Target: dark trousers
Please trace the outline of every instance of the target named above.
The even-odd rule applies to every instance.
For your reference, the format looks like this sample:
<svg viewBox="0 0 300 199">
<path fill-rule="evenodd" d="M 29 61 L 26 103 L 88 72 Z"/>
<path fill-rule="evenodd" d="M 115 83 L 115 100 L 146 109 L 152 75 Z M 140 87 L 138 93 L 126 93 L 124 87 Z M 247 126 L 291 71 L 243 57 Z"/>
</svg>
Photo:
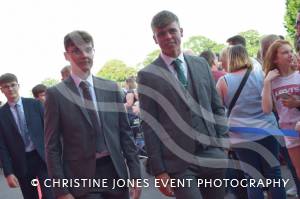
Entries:
<svg viewBox="0 0 300 199">
<path fill-rule="evenodd" d="M 43 161 L 35 149 L 34 151 L 26 153 L 26 160 L 27 172 L 25 176 L 17 176 L 20 186 L 22 194 L 24 198 L 25 199 L 39 199 L 38 194 L 37 187 L 31 185 L 31 181 L 34 179 L 38 178 L 39 181 L 41 186 L 42 195 L 42 199 L 52 199 L 54 198 L 52 193 L 51 188 L 46 188 L 44 185 L 44 180 L 48 178 L 47 170 L 45 162 Z"/>
<path fill-rule="evenodd" d="M 266 154 L 262 154 L 253 147 L 252 149 L 238 148 L 234 148 L 234 151 L 237 153 L 239 160 L 250 165 L 259 171 L 265 178 L 272 179 L 282 179 L 281 174 L 279 162 L 278 161 L 278 165 L 271 167 L 266 160 L 267 157 Z M 276 140 L 272 135 L 267 137 L 253 142 L 265 147 L 275 158 L 278 158 L 279 150 L 279 145 Z M 261 187 L 253 187 L 247 186 L 248 196 L 249 199 L 264 199 L 263 190 Z M 285 189 L 281 186 L 282 187 L 269 187 L 269 190 L 273 199 L 286 199 Z M 256 178 L 250 174 L 243 164 L 241 164 L 244 174 L 247 179 Z"/>
<path fill-rule="evenodd" d="M 119 179 L 119 177 L 115 169 L 111 159 L 109 155 L 105 157 L 101 158 L 96 161 L 96 174 L 95 179 L 107 179 L 108 184 L 107 182 L 108 187 L 96 188 L 91 189 L 90 193 L 84 196 L 78 197 L 75 199 L 129 199 L 129 192 L 127 187 L 123 187 L 121 188 L 115 187 L 115 189 L 112 189 L 113 185 L 112 182 Z"/>
<path fill-rule="evenodd" d="M 225 169 L 211 168 L 196 166 L 192 166 L 184 171 L 184 172 L 177 173 L 175 174 L 171 174 L 170 177 L 182 181 L 185 179 L 190 179 L 191 184 L 187 186 L 179 186 L 175 188 L 173 188 L 176 199 L 205 199 L 224 198 L 225 194 L 225 186 L 218 187 L 214 187 L 214 185 L 206 185 L 208 186 L 198 184 L 198 179 L 205 180 L 205 179 L 214 181 L 216 179 L 224 179 L 225 177 Z"/>
</svg>

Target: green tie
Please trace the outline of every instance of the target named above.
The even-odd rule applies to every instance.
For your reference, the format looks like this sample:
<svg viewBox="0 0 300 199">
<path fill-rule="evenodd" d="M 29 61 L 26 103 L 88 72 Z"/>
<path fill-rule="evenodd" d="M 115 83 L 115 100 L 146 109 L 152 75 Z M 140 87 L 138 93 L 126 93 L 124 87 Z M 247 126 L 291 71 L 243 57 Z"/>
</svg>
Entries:
<svg viewBox="0 0 300 199">
<path fill-rule="evenodd" d="M 178 79 L 185 88 L 187 88 L 187 80 L 184 74 L 184 70 L 183 67 L 182 62 L 181 60 L 177 58 L 178 59 L 176 59 L 171 63 L 174 67 L 177 73 L 177 75 Z"/>
</svg>

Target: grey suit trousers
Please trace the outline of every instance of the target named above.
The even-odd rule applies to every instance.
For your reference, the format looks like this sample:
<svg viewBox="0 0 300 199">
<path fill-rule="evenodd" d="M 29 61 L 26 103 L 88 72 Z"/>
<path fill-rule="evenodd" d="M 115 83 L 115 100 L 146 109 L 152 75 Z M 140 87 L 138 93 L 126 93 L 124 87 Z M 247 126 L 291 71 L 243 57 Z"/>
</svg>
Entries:
<svg viewBox="0 0 300 199">
<path fill-rule="evenodd" d="M 129 199 L 129 192 L 127 188 L 118 188 L 112 189 L 113 185 L 112 183 L 113 181 L 119 179 L 119 177 L 115 169 L 111 159 L 110 156 L 109 156 L 98 159 L 96 162 L 96 172 L 95 179 L 107 179 L 107 187 L 93 188 L 91 190 L 87 195 L 76 198 L 77 199 Z"/>
</svg>

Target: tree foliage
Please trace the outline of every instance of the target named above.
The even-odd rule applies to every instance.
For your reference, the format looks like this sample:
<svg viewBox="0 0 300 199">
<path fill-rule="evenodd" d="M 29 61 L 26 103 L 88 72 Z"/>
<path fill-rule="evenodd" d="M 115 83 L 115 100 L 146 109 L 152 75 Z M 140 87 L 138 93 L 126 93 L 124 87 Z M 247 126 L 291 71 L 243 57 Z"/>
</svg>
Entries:
<svg viewBox="0 0 300 199">
<path fill-rule="evenodd" d="M 244 32 L 240 32 L 239 35 L 243 36 L 246 40 L 246 46 L 249 56 L 254 57 L 256 57 L 259 47 L 259 41 L 261 36 L 260 35 L 257 30 L 248 30 Z"/>
<path fill-rule="evenodd" d="M 293 39 L 294 39 L 295 35 L 295 24 L 298 10 L 300 9 L 300 1 L 298 0 L 286 0 L 286 10 L 284 18 L 284 25 L 288 34 L 289 37 Z"/>
<path fill-rule="evenodd" d="M 47 78 L 40 83 L 43 84 L 48 87 L 51 87 L 59 83 L 59 80 L 51 78 Z"/>
<path fill-rule="evenodd" d="M 156 50 L 155 50 L 149 53 L 146 57 L 143 62 L 143 66 L 146 66 L 153 62 L 158 56 L 160 52 L 160 50 L 158 49 Z"/>
<path fill-rule="evenodd" d="M 204 36 L 199 35 L 197 36 L 193 36 L 188 39 L 183 45 L 185 49 L 192 49 L 196 54 L 200 54 L 202 51 L 207 50 L 211 50 L 216 53 L 221 51 L 225 46 L 224 44 L 219 44 L 216 42 Z"/>
<path fill-rule="evenodd" d="M 119 82 L 123 82 L 124 81 L 130 76 L 136 76 L 137 72 L 136 68 L 130 67 L 127 66 L 123 61 L 115 59 L 107 61 L 97 74 L 97 76 L 107 79 Z"/>
</svg>

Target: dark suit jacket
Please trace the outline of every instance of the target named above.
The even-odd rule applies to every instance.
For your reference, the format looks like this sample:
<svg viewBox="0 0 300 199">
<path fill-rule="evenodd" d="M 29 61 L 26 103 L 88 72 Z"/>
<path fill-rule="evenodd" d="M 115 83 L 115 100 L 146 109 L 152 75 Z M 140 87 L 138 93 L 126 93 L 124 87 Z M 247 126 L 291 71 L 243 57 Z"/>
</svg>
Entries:
<svg viewBox="0 0 300 199">
<path fill-rule="evenodd" d="M 208 65 L 204 59 L 192 56 L 184 55 L 185 60 L 187 64 L 189 81 L 188 84 L 192 84 L 192 89 L 194 89 L 195 96 L 192 97 L 181 85 L 170 71 L 161 57 L 159 57 L 152 63 L 138 73 L 138 80 L 139 86 L 138 88 L 142 121 L 142 129 L 144 133 L 147 152 L 149 156 L 150 166 L 154 175 L 158 175 L 164 172 L 173 173 L 182 171 L 190 165 L 184 159 L 179 149 L 175 147 L 177 145 L 184 151 L 190 154 L 195 154 L 197 148 L 196 139 L 204 142 L 203 146 L 213 145 L 218 142 L 216 138 L 227 137 L 227 125 L 217 125 L 226 123 L 223 117 L 217 117 L 215 115 L 224 116 L 224 109 L 215 88 L 215 84 Z M 192 123 L 191 109 L 204 118 L 204 128 L 200 129 Z M 201 137 L 201 135 L 207 135 L 208 137 Z"/>
<path fill-rule="evenodd" d="M 14 174 L 18 177 L 19 176 L 24 176 L 27 170 L 26 166 L 25 157 L 25 148 L 24 143 L 20 134 L 18 128 L 11 111 L 8 102 L 2 107 L 0 109 L 0 155 L 3 166 L 5 176 L 12 174 Z M 32 99 L 26 98 L 22 98 L 22 101 L 26 120 L 31 140 L 34 144 L 37 151 L 44 161 L 45 160 L 44 151 L 44 127 L 43 114 L 44 114 L 42 105 L 39 101 Z"/>
<path fill-rule="evenodd" d="M 73 79 L 70 78 L 47 90 L 45 106 L 45 136 L 46 160 L 50 177 L 55 179 L 70 178 L 91 178 L 95 177 L 96 158 L 96 136 L 93 132 L 93 127 Z M 132 138 L 132 133 L 129 126 L 127 117 L 121 95 L 117 84 L 111 81 L 93 77 L 94 87 L 99 109 L 99 114 L 106 143 L 114 165 L 119 177 L 124 179 L 128 179 L 126 163 L 128 166 L 131 178 L 141 178 L 140 169 L 137 151 Z M 88 192 L 87 188 L 80 187 L 78 188 L 53 188 L 56 197 L 70 192 L 75 196 L 81 196 Z"/>
</svg>

